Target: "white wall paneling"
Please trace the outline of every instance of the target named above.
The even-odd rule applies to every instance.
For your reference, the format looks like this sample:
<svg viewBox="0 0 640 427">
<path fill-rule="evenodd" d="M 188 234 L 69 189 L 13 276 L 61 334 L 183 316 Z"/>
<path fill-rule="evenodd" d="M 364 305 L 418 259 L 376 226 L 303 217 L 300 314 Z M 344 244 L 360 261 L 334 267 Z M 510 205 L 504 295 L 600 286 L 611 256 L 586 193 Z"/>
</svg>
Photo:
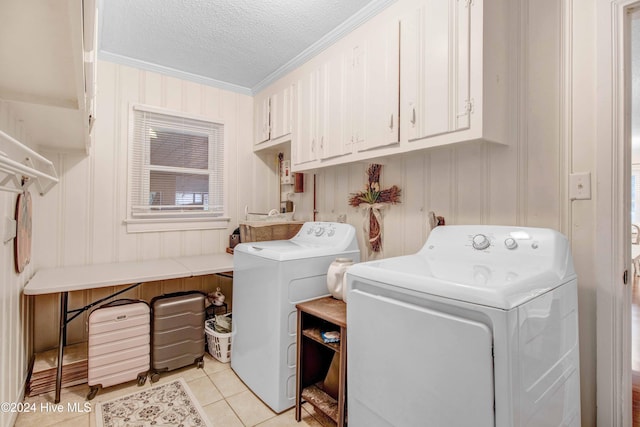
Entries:
<svg viewBox="0 0 640 427">
<path fill-rule="evenodd" d="M 0 242 L 0 331 L 3 341 L 0 352 L 0 402 L 20 402 L 24 393 L 24 388 L 29 366 L 29 362 L 32 351 L 32 346 L 29 338 L 33 329 L 32 316 L 32 300 L 22 295 L 22 290 L 29 277 L 33 274 L 35 261 L 32 253 L 31 262 L 21 274 L 15 273 L 14 260 L 14 240 L 7 243 Z M 8 103 L 0 100 L 0 129 L 15 138 L 25 143 L 29 144 L 29 136 L 13 110 Z M 4 235 L 5 217 L 15 218 L 16 194 L 8 192 L 0 192 L 0 235 Z M 0 425 L 13 425 L 17 414 L 5 411 L 0 411 Z M 32 190 L 34 213 L 35 218 L 45 214 L 39 208 L 40 196 Z M 34 243 L 41 241 L 35 235 Z"/>
<path fill-rule="evenodd" d="M 86 157 L 72 153 L 49 153 L 60 172 L 61 182 L 40 201 L 47 213 L 35 220 L 34 227 L 38 235 L 45 237 L 35 248 L 39 267 L 51 267 L 149 259 L 223 252 L 228 245 L 228 236 L 237 226 L 246 205 L 255 210 L 268 210 L 277 196 L 276 180 L 267 178 L 274 176 L 274 159 L 267 162 L 252 154 L 253 101 L 251 97 L 107 62 L 99 62 L 98 120 L 94 127 L 95 142 L 90 156 Z M 127 204 L 129 109 L 134 102 L 221 120 L 225 124 L 226 187 L 228 211 L 231 221 L 227 229 L 136 233 L 127 233 L 125 223 Z M 58 318 L 57 297 L 44 296 L 36 298 L 37 311 L 35 319 L 37 330 L 35 347 L 37 351 L 55 346 L 58 326 L 50 320 Z M 135 297 L 151 297 L 153 292 L 185 289 L 194 283 L 177 280 L 164 282 L 159 286 L 145 285 L 134 293 Z M 70 307 L 79 307 L 109 293 L 111 290 L 76 292 L 70 295 Z M 69 325 L 69 343 L 84 340 L 84 319 L 77 319 Z"/>
</svg>

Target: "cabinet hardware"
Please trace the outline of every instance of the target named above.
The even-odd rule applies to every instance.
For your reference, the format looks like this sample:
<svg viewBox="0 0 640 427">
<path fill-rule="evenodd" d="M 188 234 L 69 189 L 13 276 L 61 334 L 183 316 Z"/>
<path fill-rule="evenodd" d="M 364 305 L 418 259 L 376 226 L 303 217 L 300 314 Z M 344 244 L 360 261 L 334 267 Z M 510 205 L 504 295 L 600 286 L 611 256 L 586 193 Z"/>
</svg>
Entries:
<svg viewBox="0 0 640 427">
<path fill-rule="evenodd" d="M 469 114 L 473 113 L 473 99 L 469 100 L 466 100 L 464 105 L 464 109 L 462 113 L 457 115 L 457 117 L 463 117 L 461 116 L 471 115 Z"/>
<path fill-rule="evenodd" d="M 624 285 L 627 285 L 628 283 L 628 270 L 625 270 L 623 274 L 623 281 Z"/>
<path fill-rule="evenodd" d="M 393 130 L 394 125 L 393 116 L 394 118 L 393 112 L 390 116 L 390 122 L 389 126 L 390 130 Z"/>
<path fill-rule="evenodd" d="M 312 153 L 315 153 L 315 139 L 316 138 L 312 139 L 311 149 Z"/>
<path fill-rule="evenodd" d="M 415 107 L 413 107 L 412 110 L 412 117 L 410 121 L 412 125 L 415 125 L 416 123 L 416 114 Z"/>
<path fill-rule="evenodd" d="M 320 149 L 323 150 L 323 146 L 324 138 L 322 135 L 320 143 Z"/>
</svg>

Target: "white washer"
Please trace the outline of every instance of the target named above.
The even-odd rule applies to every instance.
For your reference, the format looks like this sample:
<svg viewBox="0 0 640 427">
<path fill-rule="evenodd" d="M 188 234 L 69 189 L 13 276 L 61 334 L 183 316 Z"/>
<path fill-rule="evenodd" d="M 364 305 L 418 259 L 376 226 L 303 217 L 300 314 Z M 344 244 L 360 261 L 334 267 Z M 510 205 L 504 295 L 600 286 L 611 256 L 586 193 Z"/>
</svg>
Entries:
<svg viewBox="0 0 640 427">
<path fill-rule="evenodd" d="M 231 367 L 247 386 L 275 412 L 281 412 L 295 405 L 296 378 L 296 345 L 297 315 L 295 304 L 329 294 L 327 284 L 327 272 L 330 265 L 337 257 L 346 257 L 358 262 L 360 257 L 355 228 L 348 224 L 324 222 L 306 222 L 294 238 L 287 240 L 244 243 L 234 247 L 233 327 Z"/>
<path fill-rule="evenodd" d="M 436 227 L 431 233 L 425 245 L 417 254 L 358 264 L 347 270 L 348 402 L 349 424 L 355 426 L 410 426 L 427 425 L 439 427 L 474 426 L 580 426 L 580 411 L 577 282 L 567 239 L 557 232 L 547 229 L 480 225 Z"/>
</svg>

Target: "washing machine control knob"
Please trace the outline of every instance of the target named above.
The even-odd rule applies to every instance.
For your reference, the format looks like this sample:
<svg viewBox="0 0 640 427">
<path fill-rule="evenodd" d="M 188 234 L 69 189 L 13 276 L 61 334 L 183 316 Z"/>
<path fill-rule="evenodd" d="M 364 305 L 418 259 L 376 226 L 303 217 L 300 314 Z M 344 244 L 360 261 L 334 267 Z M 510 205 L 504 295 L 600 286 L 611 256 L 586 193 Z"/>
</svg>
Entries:
<svg viewBox="0 0 640 427">
<path fill-rule="evenodd" d="M 510 238 L 505 239 L 504 243 L 506 248 L 510 250 L 513 250 L 517 248 L 518 246 L 517 242 L 514 238 L 508 237 Z"/>
<path fill-rule="evenodd" d="M 488 238 L 484 235 L 482 234 L 478 234 L 473 237 L 472 241 L 472 245 L 474 249 L 479 250 L 483 250 L 489 247 L 490 246 L 490 242 Z"/>
<path fill-rule="evenodd" d="M 309 227 L 307 230 L 307 234 L 310 235 L 314 232 L 314 228 L 313 227 Z"/>
<path fill-rule="evenodd" d="M 325 229 L 323 228 L 325 227 L 319 226 L 315 229 L 315 235 L 319 237 L 320 236 L 324 233 Z"/>
</svg>

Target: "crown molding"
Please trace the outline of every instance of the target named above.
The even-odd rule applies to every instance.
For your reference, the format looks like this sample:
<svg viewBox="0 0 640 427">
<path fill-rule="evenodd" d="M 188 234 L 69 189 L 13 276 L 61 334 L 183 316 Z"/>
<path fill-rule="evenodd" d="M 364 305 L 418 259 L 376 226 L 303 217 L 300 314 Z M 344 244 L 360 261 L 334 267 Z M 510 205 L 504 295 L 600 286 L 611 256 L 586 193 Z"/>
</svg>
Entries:
<svg viewBox="0 0 640 427">
<path fill-rule="evenodd" d="M 182 71 L 148 62 L 135 59 L 103 50 L 99 50 L 98 59 L 139 69 L 158 73 L 181 79 L 230 91 L 245 95 L 252 96 L 253 94 L 252 90 L 249 88 L 206 77 L 199 75 Z"/>
</svg>

